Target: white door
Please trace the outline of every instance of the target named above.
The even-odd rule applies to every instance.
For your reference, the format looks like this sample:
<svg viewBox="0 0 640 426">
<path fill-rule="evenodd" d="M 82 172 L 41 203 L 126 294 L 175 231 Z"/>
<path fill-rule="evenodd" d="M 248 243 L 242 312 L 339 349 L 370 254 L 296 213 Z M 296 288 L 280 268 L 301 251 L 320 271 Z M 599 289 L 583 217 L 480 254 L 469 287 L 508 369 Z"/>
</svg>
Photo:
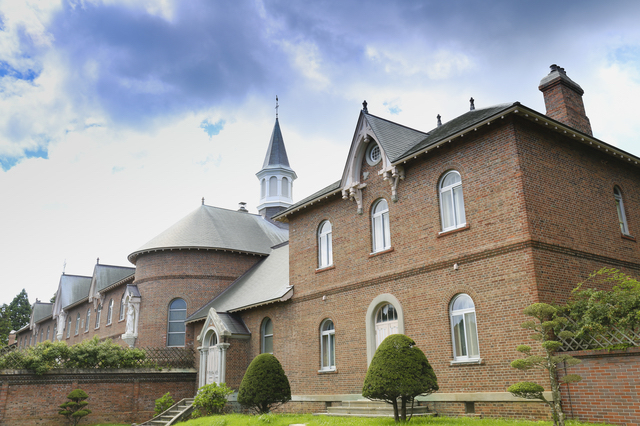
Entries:
<svg viewBox="0 0 640 426">
<path fill-rule="evenodd" d="M 217 345 L 217 336 L 214 332 L 210 338 L 209 345 L 209 349 L 207 357 L 206 374 L 205 384 L 219 383 L 219 357 L 220 351 Z"/>
<path fill-rule="evenodd" d="M 398 333 L 398 317 L 395 309 L 392 304 L 387 304 L 381 307 L 380 307 L 376 315 L 376 322 L 375 326 L 376 336 L 376 349 L 384 339 L 390 335 Z"/>
</svg>

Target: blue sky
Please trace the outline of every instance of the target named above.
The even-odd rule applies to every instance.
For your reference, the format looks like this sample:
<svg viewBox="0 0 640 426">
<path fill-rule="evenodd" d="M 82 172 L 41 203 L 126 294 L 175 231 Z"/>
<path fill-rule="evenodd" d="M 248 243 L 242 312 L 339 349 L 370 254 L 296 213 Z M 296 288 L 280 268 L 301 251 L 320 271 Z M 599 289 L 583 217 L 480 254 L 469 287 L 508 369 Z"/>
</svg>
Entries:
<svg viewBox="0 0 640 426">
<path fill-rule="evenodd" d="M 0 256 L 7 284 L 0 289 L 0 303 L 7 302 L 24 287 L 32 298 L 49 299 L 55 290 L 65 259 L 67 273 L 90 274 L 97 257 L 104 263 L 128 265 L 125 256 L 198 206 L 203 195 L 208 204 L 235 209 L 241 200 L 254 212 L 259 197 L 256 173 L 261 166 L 274 122 L 275 95 L 280 99 L 280 121 L 291 164 L 299 177 L 293 186 L 296 200 L 340 178 L 362 100 L 367 99 L 369 112 L 427 132 L 435 126 L 438 113 L 445 122 L 465 112 L 473 95 L 477 108 L 515 100 L 544 113 L 543 99 L 536 86 L 556 62 L 585 90 L 584 102 L 595 136 L 640 156 L 640 127 L 634 107 L 640 97 L 640 3 L 633 1 L 484 1 L 318 1 L 98 0 L 0 0 L 0 185 L 3 240 Z"/>
</svg>

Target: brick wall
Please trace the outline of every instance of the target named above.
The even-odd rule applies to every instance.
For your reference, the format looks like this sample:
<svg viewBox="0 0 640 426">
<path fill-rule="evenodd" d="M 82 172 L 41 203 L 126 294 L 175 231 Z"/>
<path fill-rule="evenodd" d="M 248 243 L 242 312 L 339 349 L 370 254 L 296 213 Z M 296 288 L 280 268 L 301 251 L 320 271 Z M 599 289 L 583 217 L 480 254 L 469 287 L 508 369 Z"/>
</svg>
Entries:
<svg viewBox="0 0 640 426">
<path fill-rule="evenodd" d="M 584 379 L 580 382 L 561 386 L 564 412 L 569 416 L 582 421 L 597 422 L 626 425 L 635 425 L 640 424 L 640 348 L 630 348 L 625 350 L 608 351 L 604 350 L 568 352 L 573 356 L 580 359 L 582 363 L 568 369 L 567 373 L 580 375 Z M 559 377 L 564 376 L 565 370 L 559 366 Z"/>
<path fill-rule="evenodd" d="M 0 372 L 0 424 L 9 426 L 54 425 L 67 425 L 66 418 L 57 414 L 59 405 L 67 401 L 66 395 L 79 387 L 89 395 L 87 408 L 93 411 L 87 418 L 92 423 L 140 423 L 153 417 L 155 400 L 170 391 L 175 401 L 195 395 L 196 372 L 192 371 L 167 371 L 116 370 L 108 371 L 84 370 L 69 370 L 50 372 L 40 376 L 26 372 L 5 370 Z"/>
</svg>

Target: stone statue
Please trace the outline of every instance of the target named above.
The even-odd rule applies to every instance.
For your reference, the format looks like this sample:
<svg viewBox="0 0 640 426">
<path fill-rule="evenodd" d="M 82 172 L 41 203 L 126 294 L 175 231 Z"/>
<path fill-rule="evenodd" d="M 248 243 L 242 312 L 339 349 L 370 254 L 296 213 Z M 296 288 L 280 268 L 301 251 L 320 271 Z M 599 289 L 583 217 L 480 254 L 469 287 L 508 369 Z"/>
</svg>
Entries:
<svg viewBox="0 0 640 426">
<path fill-rule="evenodd" d="M 134 324 L 135 310 L 133 304 L 134 303 L 129 302 L 128 304 L 126 325 L 125 334 L 129 335 L 133 335 L 134 333 Z"/>
</svg>

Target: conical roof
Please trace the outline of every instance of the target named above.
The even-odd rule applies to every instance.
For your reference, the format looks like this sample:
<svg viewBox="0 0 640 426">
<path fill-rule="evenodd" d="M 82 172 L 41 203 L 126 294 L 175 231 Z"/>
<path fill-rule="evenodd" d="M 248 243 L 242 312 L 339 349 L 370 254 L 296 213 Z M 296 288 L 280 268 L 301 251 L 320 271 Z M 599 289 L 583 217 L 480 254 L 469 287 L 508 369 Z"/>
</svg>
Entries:
<svg viewBox="0 0 640 426">
<path fill-rule="evenodd" d="M 290 169 L 288 158 L 285 147 L 284 142 L 279 123 L 278 118 L 276 118 L 269 145 L 263 165 L 263 169 L 268 168 L 281 167 Z"/>
<path fill-rule="evenodd" d="M 243 212 L 203 205 L 129 255 L 128 259 L 135 264 L 137 257 L 143 253 L 166 249 L 216 249 L 263 255 L 268 255 L 271 251 L 271 247 L 288 240 L 288 230 L 281 229 L 261 216 Z"/>
</svg>

